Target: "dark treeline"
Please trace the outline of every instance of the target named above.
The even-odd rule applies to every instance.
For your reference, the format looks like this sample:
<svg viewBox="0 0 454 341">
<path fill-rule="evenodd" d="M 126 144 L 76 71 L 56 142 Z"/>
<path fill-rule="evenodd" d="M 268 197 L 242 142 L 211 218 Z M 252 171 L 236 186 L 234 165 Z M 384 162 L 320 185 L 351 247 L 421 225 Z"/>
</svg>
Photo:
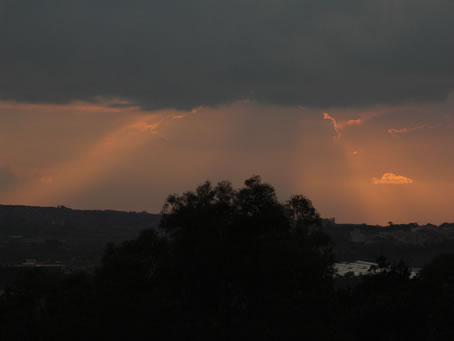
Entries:
<svg viewBox="0 0 454 341">
<path fill-rule="evenodd" d="M 355 286 L 338 288 L 334 279 L 334 258 L 329 238 L 320 229 L 320 216 L 305 196 L 294 196 L 284 203 L 278 201 L 274 189 L 256 176 L 245 181 L 245 186 L 237 191 L 226 181 L 214 186 L 207 182 L 192 192 L 169 196 L 164 206 L 159 231 L 146 230 L 135 240 L 107 247 L 100 265 L 94 274 L 78 273 L 67 275 L 57 271 L 31 269 L 19 273 L 15 281 L 0 298 L 0 340 L 80 340 L 84 339 L 147 340 L 298 340 L 304 339 L 327 340 L 454 340 L 454 255 L 440 256 L 424 267 L 417 278 L 412 279 L 405 263 L 389 263 L 382 257 L 377 266 Z"/>
</svg>

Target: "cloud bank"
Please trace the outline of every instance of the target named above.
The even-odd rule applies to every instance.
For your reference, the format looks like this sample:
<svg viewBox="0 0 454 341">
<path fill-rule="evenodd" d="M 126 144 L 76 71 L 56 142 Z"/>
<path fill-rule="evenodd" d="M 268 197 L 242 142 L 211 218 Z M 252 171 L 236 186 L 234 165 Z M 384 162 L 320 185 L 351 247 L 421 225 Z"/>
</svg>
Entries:
<svg viewBox="0 0 454 341">
<path fill-rule="evenodd" d="M 407 101 L 426 101 L 444 99 L 454 87 L 454 46 L 451 42 L 454 35 L 454 2 L 443 0 L 426 1 L 422 0 L 309 0 L 305 1 L 243 0 L 222 1 L 204 0 L 158 0 L 145 2 L 140 0 L 1 0 L 0 5 L 0 39 L 2 46 L 0 57 L 0 99 L 27 102 L 62 103 L 93 101 L 97 98 L 124 98 L 146 109 L 171 108 L 188 110 L 200 106 L 212 106 L 244 99 L 251 99 L 263 104 L 318 106 L 341 106 L 386 104 Z"/>
<path fill-rule="evenodd" d="M 388 129 L 388 133 L 393 136 L 398 136 L 406 134 L 417 130 L 426 129 L 431 129 L 439 127 L 439 125 L 420 125 L 422 126 L 418 126 L 410 128 L 395 129 L 395 128 Z"/>
<path fill-rule="evenodd" d="M 400 129 L 390 128 L 392 129 L 388 129 L 388 133 L 393 136 L 398 136 L 402 134 L 407 134 L 409 131 L 409 129 L 405 128 Z"/>
<path fill-rule="evenodd" d="M 413 179 L 403 176 L 397 175 L 393 173 L 385 173 L 381 178 L 376 178 L 375 176 L 372 180 L 373 184 L 378 185 L 404 185 L 411 184 L 413 183 Z"/>
</svg>

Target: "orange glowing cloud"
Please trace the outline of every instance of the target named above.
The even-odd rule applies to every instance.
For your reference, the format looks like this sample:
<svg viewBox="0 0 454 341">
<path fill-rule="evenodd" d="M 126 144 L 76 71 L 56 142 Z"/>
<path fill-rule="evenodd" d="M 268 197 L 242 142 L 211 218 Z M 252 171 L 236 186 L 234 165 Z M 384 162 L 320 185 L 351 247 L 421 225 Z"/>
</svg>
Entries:
<svg viewBox="0 0 454 341">
<path fill-rule="evenodd" d="M 410 178 L 403 176 L 397 175 L 393 173 L 389 172 L 390 173 L 385 173 L 380 179 L 375 177 L 372 178 L 372 180 L 373 184 L 378 185 L 403 185 L 412 184 L 413 180 Z"/>
<path fill-rule="evenodd" d="M 347 127 L 352 126 L 357 126 L 361 125 L 367 121 L 387 114 L 392 112 L 404 110 L 416 110 L 418 109 L 410 106 L 398 106 L 392 107 L 383 108 L 379 110 L 375 110 L 367 111 L 359 113 L 357 119 L 342 121 L 339 122 L 326 112 L 323 113 L 323 118 L 332 122 L 336 135 L 334 138 L 334 142 L 336 142 L 340 139 L 342 135 L 342 131 Z M 411 130 L 425 128 L 428 126 L 422 126 L 420 127 L 413 128 L 406 130 L 392 129 L 388 130 L 389 134 L 394 134 L 405 133 Z"/>
<path fill-rule="evenodd" d="M 323 118 L 326 120 L 330 120 L 336 133 L 336 135 L 333 139 L 338 140 L 341 138 L 343 129 L 344 129 L 349 126 L 359 125 L 363 122 L 362 121 L 361 119 L 350 120 L 338 122 L 331 116 L 327 113 L 323 113 Z"/>
<path fill-rule="evenodd" d="M 203 107 L 201 106 L 197 106 L 199 107 L 192 108 L 191 113 L 197 113 L 203 110 Z"/>
<path fill-rule="evenodd" d="M 336 136 L 334 138 L 335 140 L 340 138 L 342 135 L 339 127 L 338 126 L 337 121 L 327 113 L 323 113 L 323 118 L 326 120 L 330 120 L 332 122 L 334 130 L 335 130 L 336 134 Z"/>
<path fill-rule="evenodd" d="M 388 133 L 393 136 L 399 136 L 416 130 L 425 129 L 430 129 L 438 127 L 438 125 L 429 126 L 427 125 L 420 125 L 422 126 L 418 126 L 410 128 L 394 129 L 395 128 L 388 129 Z"/>
<path fill-rule="evenodd" d="M 128 128 L 137 130 L 141 132 L 149 132 L 152 134 L 157 134 L 157 128 L 160 126 L 161 122 L 159 121 L 155 123 L 150 123 L 146 121 L 142 120 L 140 120 L 138 121 L 133 123 L 128 126 Z"/>
<path fill-rule="evenodd" d="M 408 133 L 409 130 L 406 128 L 401 129 L 397 129 L 391 128 L 392 129 L 388 129 L 388 133 L 392 135 L 393 136 L 397 136 L 401 134 L 405 134 Z"/>
</svg>

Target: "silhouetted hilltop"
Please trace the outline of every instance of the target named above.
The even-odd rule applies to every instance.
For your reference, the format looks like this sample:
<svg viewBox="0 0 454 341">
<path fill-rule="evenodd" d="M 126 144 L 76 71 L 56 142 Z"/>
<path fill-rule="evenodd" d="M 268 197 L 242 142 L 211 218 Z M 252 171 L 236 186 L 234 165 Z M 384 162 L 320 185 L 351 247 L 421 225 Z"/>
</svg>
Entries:
<svg viewBox="0 0 454 341">
<path fill-rule="evenodd" d="M 126 212 L 110 210 L 79 210 L 67 208 L 63 206 L 55 207 L 43 207 L 0 205 L 0 249 L 2 253 L 2 263 L 15 264 L 23 262 L 27 259 L 35 259 L 39 262 L 62 262 L 68 264 L 92 264 L 97 263 L 107 243 L 117 243 L 122 241 L 136 238 L 141 230 L 157 226 L 161 216 L 144 212 Z"/>
<path fill-rule="evenodd" d="M 76 235 L 79 233 L 88 233 L 94 236 L 104 236 L 107 232 L 110 238 L 135 237 L 138 231 L 154 226 L 159 222 L 160 216 L 144 212 L 126 212 L 110 210 L 80 210 L 67 208 L 63 206 L 55 207 L 44 207 L 0 205 L 0 235 L 8 234 L 21 235 L 25 237 L 36 237 L 70 235 Z"/>
<path fill-rule="evenodd" d="M 67 265 L 94 265 L 98 263 L 107 243 L 119 243 L 125 240 L 135 239 L 141 231 L 158 225 L 161 215 L 144 212 L 126 212 L 110 210 L 83 210 L 71 209 L 63 206 L 55 207 L 43 207 L 0 205 L 0 251 L 2 255 L 0 265 L 11 264 L 22 264 L 28 259 L 32 259 L 39 263 L 61 263 Z M 334 219 L 323 219 L 322 224 L 325 231 L 331 238 L 337 261 L 353 261 L 358 260 L 373 261 L 381 255 L 386 255 L 389 259 L 404 260 L 409 264 L 416 267 L 422 266 L 441 253 L 452 252 L 454 248 L 454 223 L 444 223 L 438 226 L 428 224 L 421 226 L 415 223 L 384 226 L 360 224 L 336 224 Z"/>
</svg>

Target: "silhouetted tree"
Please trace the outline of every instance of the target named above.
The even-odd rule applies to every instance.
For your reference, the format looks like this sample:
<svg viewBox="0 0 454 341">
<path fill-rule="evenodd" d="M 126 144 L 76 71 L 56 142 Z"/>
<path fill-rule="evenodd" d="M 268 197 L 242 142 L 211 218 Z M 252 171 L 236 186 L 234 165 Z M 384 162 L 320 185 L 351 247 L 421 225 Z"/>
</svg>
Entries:
<svg viewBox="0 0 454 341">
<path fill-rule="evenodd" d="M 256 176 L 245 181 L 245 188 L 234 190 L 229 182 L 222 182 L 215 186 L 208 182 L 200 186 L 193 192 L 169 196 L 163 209 L 161 227 L 172 236 L 175 259 L 175 273 L 178 277 L 174 290 L 179 292 L 183 311 L 187 314 L 184 319 L 191 322 L 195 333 L 203 329 L 213 329 L 213 333 L 226 336 L 233 332 L 250 336 L 277 337 L 283 333 L 302 333 L 298 326 L 304 321 L 316 321 L 319 316 L 316 311 L 326 292 L 331 289 L 332 267 L 333 258 L 329 248 L 329 240 L 318 228 L 320 217 L 309 200 L 302 196 L 294 196 L 286 203 L 279 203 L 273 188 Z M 317 324 L 304 323 L 306 331 Z"/>
<path fill-rule="evenodd" d="M 27 328 L 22 334 L 16 334 L 6 324 L 3 330 L 11 339 L 25 339 L 33 333 L 35 339 L 121 339 L 192 340 L 299 339 L 311 336 L 321 339 L 333 334 L 327 326 L 334 320 L 333 262 L 330 241 L 320 228 L 320 217 L 310 201 L 305 196 L 293 196 L 285 203 L 278 201 L 274 188 L 256 176 L 246 180 L 242 188 L 236 189 L 227 181 L 212 185 L 209 181 L 182 195 L 170 195 L 164 203 L 159 231 L 146 230 L 135 240 L 107 246 L 101 265 L 93 276 L 74 275 L 42 286 L 35 280 L 28 282 L 36 291 L 27 292 L 24 285 L 15 285 L 0 302 L 0 316 L 20 330 Z M 28 314 L 26 322 L 19 318 L 20 311 Z"/>
<path fill-rule="evenodd" d="M 419 274 L 420 282 L 419 293 L 418 298 L 421 305 L 424 308 L 422 313 L 425 318 L 426 326 L 426 333 L 431 340 L 450 340 L 454 339 L 454 331 L 452 327 L 454 320 L 454 254 L 443 254 L 436 257 L 428 264 L 423 267 Z"/>
<path fill-rule="evenodd" d="M 0 339 L 9 340 L 122 340 L 126 339 L 139 340 L 248 340 L 252 339 L 275 340 L 315 339 L 320 340 L 454 340 L 453 324 L 454 308 L 454 255 L 441 255 L 425 266 L 417 278 L 411 279 L 409 266 L 402 262 L 390 262 L 384 257 L 377 259 L 377 265 L 352 288 L 333 290 L 333 258 L 329 238 L 322 232 L 319 214 L 305 196 L 293 196 L 286 202 L 279 201 L 273 188 L 256 176 L 246 180 L 242 188 L 236 189 L 227 181 L 212 185 L 209 181 L 181 195 L 170 195 L 163 206 L 160 230 L 145 230 L 137 239 L 106 247 L 101 264 L 92 275 L 81 273 L 65 274 L 44 269 L 27 269 L 19 274 L 14 283 L 0 297 Z"/>
</svg>

